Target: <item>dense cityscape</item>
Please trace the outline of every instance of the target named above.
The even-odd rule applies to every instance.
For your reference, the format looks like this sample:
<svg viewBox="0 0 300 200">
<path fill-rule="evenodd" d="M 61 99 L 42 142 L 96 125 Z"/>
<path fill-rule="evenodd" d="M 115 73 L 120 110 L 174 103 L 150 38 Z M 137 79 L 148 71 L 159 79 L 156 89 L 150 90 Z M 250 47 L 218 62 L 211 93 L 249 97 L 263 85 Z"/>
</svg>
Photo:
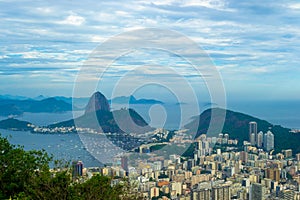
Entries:
<svg viewBox="0 0 300 200">
<path fill-rule="evenodd" d="M 102 1 L 88 0 L 82 1 L 0 0 L 0 200 L 300 200 L 300 89 L 299 85 L 300 71 L 300 1 L 290 0 L 279 1 L 203 0 L 140 0 Z"/>
<path fill-rule="evenodd" d="M 300 199 L 300 175 L 298 170 L 300 163 L 300 154 L 294 155 L 291 149 L 283 150 L 281 153 L 273 154 L 274 146 L 274 136 L 270 130 L 265 133 L 258 130 L 258 126 L 256 122 L 249 122 L 249 141 L 243 141 L 243 149 L 239 150 L 236 146 L 238 141 L 230 138 L 230 133 L 222 134 L 221 132 L 218 137 L 208 137 L 204 134 L 197 138 L 193 158 L 187 158 L 176 154 L 170 155 L 166 159 L 162 156 L 152 156 L 151 161 L 147 160 L 136 160 L 138 166 L 134 167 L 130 166 L 128 158 L 125 156 L 115 159 L 113 163 L 104 167 L 83 168 L 84 164 L 81 161 L 73 162 L 73 177 L 78 181 L 84 181 L 96 174 L 113 177 L 112 184 L 116 184 L 123 177 L 129 178 L 130 182 L 135 183 L 135 190 L 140 193 L 144 199 L 203 200 L 238 199 L 242 200 L 286 199 L 284 200 Z M 175 141 L 185 143 L 189 138 L 181 137 Z M 141 150 L 140 153 L 145 152 L 149 154 L 151 152 Z"/>
</svg>

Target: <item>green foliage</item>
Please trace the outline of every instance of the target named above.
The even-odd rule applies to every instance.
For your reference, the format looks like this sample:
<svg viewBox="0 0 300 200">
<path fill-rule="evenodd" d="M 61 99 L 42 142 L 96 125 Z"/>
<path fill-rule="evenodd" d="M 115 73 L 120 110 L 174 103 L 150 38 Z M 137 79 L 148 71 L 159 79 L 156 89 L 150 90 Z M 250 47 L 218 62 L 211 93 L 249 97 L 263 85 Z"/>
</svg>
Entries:
<svg viewBox="0 0 300 200">
<path fill-rule="evenodd" d="M 120 199 L 119 196 L 120 196 L 122 191 L 122 187 L 119 185 L 115 186 L 111 186 L 111 180 L 109 177 L 99 176 L 101 175 L 96 175 L 87 181 L 81 184 L 77 184 L 73 187 L 71 187 L 71 195 L 72 199 L 85 200 L 95 200 L 93 199 L 104 200 L 108 199 L 115 200 Z"/>
<path fill-rule="evenodd" d="M 0 138 L 0 154 L 1 152 L 0 161 L 0 190 L 2 195 L 6 198 L 13 197 L 20 193 L 25 191 L 27 186 L 30 185 L 31 178 L 35 176 L 40 171 L 49 171 L 48 164 L 51 158 L 43 151 L 25 151 L 20 147 L 16 147 L 10 144 L 6 138 Z"/>
<path fill-rule="evenodd" d="M 155 182 L 155 178 L 154 180 L 153 177 L 150 177 L 149 180 L 151 182 Z"/>
<path fill-rule="evenodd" d="M 150 147 L 150 152 L 153 152 L 161 149 L 165 147 L 167 145 L 165 144 L 156 144 L 158 145 L 154 145 Z"/>
<path fill-rule="evenodd" d="M 49 172 L 49 170 L 47 171 L 39 172 L 32 176 L 30 180 L 28 185 L 26 185 L 25 189 L 17 195 L 17 198 L 26 200 L 29 199 L 45 199 L 43 200 L 52 199 L 70 199 L 69 188 L 71 183 L 71 179 L 68 173 L 65 171 L 55 173 L 55 175 Z"/>
<path fill-rule="evenodd" d="M 77 183 L 72 181 L 70 169 L 64 162 L 56 161 L 55 163 L 59 165 L 56 169 L 56 173 L 49 170 L 49 163 L 53 159 L 44 151 L 26 151 L 21 147 L 12 146 L 7 139 L 0 137 L 0 165 L 2 166 L 0 169 L 0 199 L 8 199 L 10 198 L 24 200 L 38 199 L 45 200 L 51 199 L 68 200 L 87 200 L 91 199 L 96 200 L 104 200 L 108 199 L 113 200 L 130 200 L 139 199 L 138 195 L 132 191 L 132 185 L 130 185 L 128 180 L 122 180 L 121 184 L 111 185 L 111 178 L 97 175 L 86 181 Z"/>
<path fill-rule="evenodd" d="M 181 155 L 184 157 L 193 158 L 194 153 L 196 145 L 196 143 L 191 143 L 193 144 L 189 145 L 185 152 Z"/>
<path fill-rule="evenodd" d="M 158 177 L 158 179 L 167 178 L 168 178 L 168 175 L 164 174 L 160 174 Z"/>
<path fill-rule="evenodd" d="M 175 131 L 170 131 L 167 136 L 167 142 L 169 142 L 175 135 Z"/>
</svg>

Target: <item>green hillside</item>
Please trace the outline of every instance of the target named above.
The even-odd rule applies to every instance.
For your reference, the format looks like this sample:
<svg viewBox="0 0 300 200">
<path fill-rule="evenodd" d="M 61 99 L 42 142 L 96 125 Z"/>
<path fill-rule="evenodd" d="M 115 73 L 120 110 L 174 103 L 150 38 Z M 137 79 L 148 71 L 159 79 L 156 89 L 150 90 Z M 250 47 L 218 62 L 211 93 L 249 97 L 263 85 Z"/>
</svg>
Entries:
<svg viewBox="0 0 300 200">
<path fill-rule="evenodd" d="M 196 137 L 202 134 L 207 132 L 211 118 L 212 109 L 214 113 L 215 112 L 217 117 L 213 121 L 217 123 L 222 120 L 218 117 L 222 116 L 222 113 L 226 112 L 225 122 L 222 131 L 224 133 L 230 133 L 230 138 L 234 138 L 239 140 L 239 145 L 242 145 L 243 140 L 248 140 L 249 130 L 249 122 L 253 121 L 257 122 L 258 126 L 258 131 L 263 131 L 264 133 L 268 130 L 271 130 L 273 132 L 275 139 L 275 152 L 279 152 L 283 149 L 292 149 L 294 153 L 300 152 L 300 144 L 299 146 L 300 138 L 300 134 L 291 133 L 290 129 L 282 127 L 277 125 L 273 125 L 265 120 L 259 119 L 255 117 L 241 113 L 223 109 L 219 108 L 213 108 L 205 111 L 199 116 L 196 117 L 188 124 L 184 127 L 191 130 L 191 132 L 196 133 Z"/>
<path fill-rule="evenodd" d="M 19 130 L 26 131 L 31 131 L 32 129 L 31 127 L 27 127 L 29 126 L 27 125 L 32 123 L 25 121 L 21 121 L 13 118 L 10 118 L 0 121 L 0 128 L 3 129 L 17 130 L 21 131 Z"/>
</svg>

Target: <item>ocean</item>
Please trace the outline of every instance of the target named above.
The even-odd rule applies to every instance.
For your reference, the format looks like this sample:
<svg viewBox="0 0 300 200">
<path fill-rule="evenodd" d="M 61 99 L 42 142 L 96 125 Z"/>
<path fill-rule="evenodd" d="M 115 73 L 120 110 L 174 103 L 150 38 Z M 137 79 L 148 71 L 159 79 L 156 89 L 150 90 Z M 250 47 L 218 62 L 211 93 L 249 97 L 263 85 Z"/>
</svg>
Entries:
<svg viewBox="0 0 300 200">
<path fill-rule="evenodd" d="M 51 135 L 39 134 L 33 134 L 29 132 L 19 131 L 0 130 L 1 136 L 8 136 L 9 141 L 14 144 L 24 146 L 25 150 L 37 149 L 38 150 L 45 149 L 49 154 L 53 154 L 55 159 L 63 159 L 67 161 L 82 160 L 86 167 L 99 166 L 103 165 L 87 150 L 87 146 L 83 144 L 80 138 L 77 134 L 55 134 Z M 300 129 L 300 102 L 296 101 L 286 101 L 278 102 L 274 102 L 230 103 L 228 104 L 227 109 L 245 113 L 268 121 L 274 124 L 281 125 L 284 127 L 291 128 Z M 144 117 L 146 121 L 150 122 L 150 125 L 154 127 L 164 127 L 168 129 L 177 129 L 191 120 L 191 117 L 195 115 L 195 106 L 187 104 L 177 105 L 168 104 L 170 105 L 160 105 L 151 108 L 150 113 L 149 110 L 150 106 L 139 105 L 135 105 L 134 109 Z M 29 121 L 37 125 L 42 126 L 65 120 L 71 119 L 73 115 L 72 111 L 63 113 L 26 113 L 17 119 Z M 83 112 L 81 111 L 76 111 L 74 116 L 80 116 Z M 204 106 L 200 107 L 200 112 L 207 108 Z M 96 152 L 101 155 L 101 147 Z M 96 137 L 99 138 L 99 136 L 89 135 L 90 138 Z"/>
</svg>

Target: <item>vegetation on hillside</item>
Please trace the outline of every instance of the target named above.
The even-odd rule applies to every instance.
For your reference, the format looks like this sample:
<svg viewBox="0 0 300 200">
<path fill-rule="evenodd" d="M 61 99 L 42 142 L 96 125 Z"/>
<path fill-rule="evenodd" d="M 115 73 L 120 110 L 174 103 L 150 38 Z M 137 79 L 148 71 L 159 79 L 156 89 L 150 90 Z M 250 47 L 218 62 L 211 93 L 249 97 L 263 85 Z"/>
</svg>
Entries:
<svg viewBox="0 0 300 200">
<path fill-rule="evenodd" d="M 39 199 L 50 200 L 54 199 L 67 200 L 71 199 L 82 200 L 87 200 L 91 199 L 96 200 L 105 200 L 109 199 L 114 200 L 125 199 L 123 200 L 139 199 L 138 194 L 132 193 L 131 187 L 127 180 L 122 180 L 119 184 L 111 185 L 111 177 L 108 177 L 97 175 L 84 182 L 74 182 L 71 176 L 70 168 L 63 166 L 59 166 L 60 168 L 54 172 L 50 171 L 49 164 L 53 159 L 44 151 L 25 151 L 22 147 L 11 145 L 7 139 L 0 137 L 0 199 L 23 199 L 27 200 L 32 199 Z"/>
<path fill-rule="evenodd" d="M 294 154 L 300 152 L 299 140 L 300 142 L 300 134 L 291 133 L 290 129 L 282 127 L 278 125 L 274 125 L 264 120 L 259 119 L 242 113 L 226 110 L 219 108 L 213 108 L 205 111 L 199 116 L 195 117 L 193 121 L 186 125 L 185 127 L 196 133 L 196 137 L 206 133 L 210 124 L 211 120 L 211 114 L 213 109 L 216 114 L 217 119 L 213 119 L 213 123 L 217 122 L 222 120 L 217 117 L 219 112 L 221 117 L 225 110 L 226 114 L 225 121 L 222 131 L 224 133 L 229 133 L 230 138 L 239 140 L 239 146 L 241 146 L 244 140 L 249 140 L 249 122 L 253 121 L 257 122 L 258 127 L 258 131 L 263 131 L 264 133 L 271 130 L 274 135 L 275 141 L 275 152 L 280 152 L 284 149 L 292 149 Z M 216 137 L 217 135 L 220 133 L 216 133 Z"/>
<path fill-rule="evenodd" d="M 25 121 L 21 121 L 17 119 L 11 118 L 10 118 L 0 121 L 0 128 L 2 129 L 6 129 L 22 131 L 31 131 L 32 129 L 32 127 L 30 127 L 27 125 L 32 123 Z"/>
</svg>

